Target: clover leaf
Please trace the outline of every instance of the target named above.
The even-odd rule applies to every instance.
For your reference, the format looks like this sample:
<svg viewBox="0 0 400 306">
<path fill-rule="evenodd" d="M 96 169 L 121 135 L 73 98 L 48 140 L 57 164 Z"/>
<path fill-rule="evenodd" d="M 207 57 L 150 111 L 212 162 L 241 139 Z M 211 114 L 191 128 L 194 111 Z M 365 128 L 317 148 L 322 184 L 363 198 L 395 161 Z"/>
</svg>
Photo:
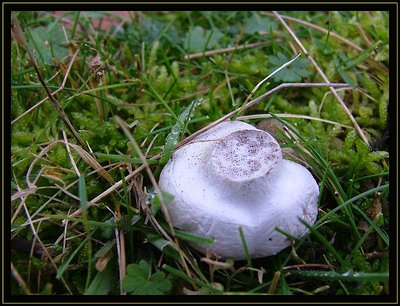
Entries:
<svg viewBox="0 0 400 306">
<path fill-rule="evenodd" d="M 184 44 L 185 48 L 191 52 L 201 52 L 210 49 L 215 48 L 220 46 L 218 41 L 224 36 L 218 29 L 210 30 L 204 30 L 201 26 L 197 26 L 187 33 Z"/>
<path fill-rule="evenodd" d="M 34 50 L 35 54 L 37 54 L 37 58 L 39 65 L 55 65 L 53 58 L 57 61 L 61 61 L 64 57 L 68 55 L 68 47 L 65 41 L 65 37 L 61 27 L 57 24 L 48 26 L 48 28 L 42 27 L 38 27 L 31 31 L 30 32 L 29 42 L 28 43 L 31 50 Z"/>
<path fill-rule="evenodd" d="M 140 295 L 163 295 L 169 292 L 172 288 L 172 284 L 170 280 L 166 277 L 164 273 L 160 271 L 153 274 L 151 274 L 151 268 L 148 262 L 142 260 L 137 264 L 131 264 L 127 266 L 127 274 L 123 281 L 123 289 L 127 292 L 131 294 Z"/>
<path fill-rule="evenodd" d="M 309 60 L 299 58 L 288 66 L 283 69 L 274 75 L 273 78 L 276 83 L 280 81 L 285 82 L 297 82 L 301 81 L 303 77 L 307 77 L 313 73 L 307 69 L 309 66 Z M 282 53 L 280 51 L 277 56 L 269 56 L 269 63 L 272 65 L 271 72 L 278 68 L 290 60 Z"/>
<path fill-rule="evenodd" d="M 277 28 L 277 24 L 275 22 L 271 22 L 269 18 L 265 16 L 260 16 L 257 14 L 253 14 L 255 15 L 250 17 L 245 20 L 245 33 L 252 34 L 259 32 L 269 32 L 271 28 L 272 29 L 276 29 Z"/>
</svg>

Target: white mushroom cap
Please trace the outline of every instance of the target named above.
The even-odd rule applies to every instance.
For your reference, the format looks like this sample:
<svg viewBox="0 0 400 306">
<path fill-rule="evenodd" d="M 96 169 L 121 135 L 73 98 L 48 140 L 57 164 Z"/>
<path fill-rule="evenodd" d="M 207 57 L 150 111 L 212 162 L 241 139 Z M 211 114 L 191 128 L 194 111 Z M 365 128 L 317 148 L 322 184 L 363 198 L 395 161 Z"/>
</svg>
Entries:
<svg viewBox="0 0 400 306">
<path fill-rule="evenodd" d="M 242 228 L 250 254 L 253 258 L 273 255 L 290 245 L 290 241 L 275 229 L 276 226 L 295 237 L 300 237 L 307 233 L 307 229 L 297 218 L 301 218 L 309 224 L 313 224 L 317 218 L 319 188 L 311 173 L 304 167 L 291 161 L 282 159 L 282 154 L 279 145 L 271 135 L 246 123 L 238 121 L 231 121 L 221 123 L 196 138 L 176 151 L 161 173 L 159 185 L 162 190 L 171 194 L 175 197 L 167 206 L 170 216 L 175 227 L 200 236 L 213 238 L 217 241 L 213 245 L 201 244 L 192 245 L 201 252 L 211 251 L 224 258 L 231 257 L 237 260 L 246 258 L 239 232 L 239 225 Z"/>
</svg>

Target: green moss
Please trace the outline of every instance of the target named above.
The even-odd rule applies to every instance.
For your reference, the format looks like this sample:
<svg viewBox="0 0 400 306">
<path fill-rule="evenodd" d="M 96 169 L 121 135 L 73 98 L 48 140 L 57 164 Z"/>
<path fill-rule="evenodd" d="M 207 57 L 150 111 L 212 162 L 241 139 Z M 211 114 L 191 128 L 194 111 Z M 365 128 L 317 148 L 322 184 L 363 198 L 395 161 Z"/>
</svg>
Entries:
<svg viewBox="0 0 400 306">
<path fill-rule="evenodd" d="M 196 109 L 192 119 L 203 119 L 187 127 L 194 132 L 233 110 L 244 101 L 254 86 L 280 65 L 294 56 L 288 33 L 271 17 L 261 12 L 130 12 L 120 27 L 112 26 L 106 31 L 99 31 L 92 21 L 97 18 L 116 19 L 115 12 L 66 12 L 61 20 L 48 13 L 19 12 L 20 21 L 27 33 L 33 33 L 35 41 L 61 44 L 52 53 L 45 45 L 39 60 L 47 83 L 51 92 L 59 88 L 71 56 L 64 58 L 58 67 L 50 65 L 53 57 L 58 58 L 67 47 L 64 33 L 60 36 L 60 22 L 68 18 L 78 23 L 73 39 L 71 27 L 65 29 L 66 36 L 80 48 L 64 89 L 56 95 L 74 128 L 95 153 L 125 154 L 137 157 L 137 152 L 114 118 L 115 114 L 131 125 L 130 131 L 149 159 L 165 150 L 166 138 L 179 115 L 197 98 L 205 99 Z M 360 242 L 357 225 L 365 219 L 350 205 L 334 214 L 329 211 L 342 203 L 341 199 L 350 199 L 377 186 L 384 186 L 388 180 L 384 172 L 390 171 L 387 151 L 371 151 L 360 138 L 343 107 L 329 92 L 328 87 L 312 88 L 283 88 L 248 110 L 244 114 L 275 113 L 308 115 L 348 125 L 350 128 L 314 120 L 286 118 L 307 153 L 298 149 L 312 173 L 320 179 L 322 217 L 327 218 L 317 229 L 354 272 L 368 272 L 389 271 L 388 262 L 384 257 L 368 261 L 361 252 L 350 252 Z M 329 35 L 296 22 L 289 22 L 293 30 L 331 82 L 350 82 L 362 90 L 337 90 L 370 141 L 380 137 L 387 123 L 387 109 L 389 102 L 388 73 L 371 63 L 375 60 L 388 68 L 388 13 L 376 11 L 362 12 L 289 11 L 284 13 L 327 29 Z M 38 174 L 55 174 L 60 180 L 42 175 L 35 183 L 40 189 L 25 198 L 25 203 L 31 215 L 44 209 L 33 217 L 38 221 L 42 214 L 55 216 L 51 222 L 36 222 L 40 238 L 50 245 L 62 235 L 64 227 L 59 218 L 79 209 L 79 200 L 70 195 L 79 195 L 77 178 L 64 144 L 59 144 L 47 152 L 32 169 L 30 181 L 34 181 Z M 123 189 L 119 188 L 88 210 L 88 219 L 103 224 L 114 224 L 113 212 L 119 207 L 121 218 L 116 223 L 117 228 L 126 232 L 125 241 L 127 263 L 138 263 L 142 259 L 156 268 L 160 253 L 151 243 L 143 243 L 145 237 L 154 236 L 158 230 L 141 209 L 137 214 L 135 208 L 141 207 L 138 186 L 129 181 Z M 28 188 L 25 175 L 33 160 L 48 144 L 63 138 L 61 131 L 65 131 L 70 142 L 77 143 L 51 103 L 47 101 L 12 125 L 11 137 L 12 167 L 12 193 Z M 182 244 L 182 250 L 192 263 L 193 277 L 205 288 L 215 281 L 223 285 L 226 291 L 234 293 L 263 293 L 269 286 L 275 271 L 292 264 L 290 249 L 260 261 L 253 261 L 253 268 L 267 268 L 260 285 L 255 272 L 253 279 L 245 266 L 238 262 L 235 271 L 217 269 L 211 276 L 208 264 L 197 266 L 198 255 L 188 251 L 186 244 Z M 14 39 L 11 46 L 11 118 L 15 119 L 46 96 L 26 53 L 21 44 Z M 322 82 L 317 72 L 304 55 L 258 89 L 254 98 L 284 82 Z M 339 265 L 335 254 L 311 234 L 297 250 L 298 255 L 307 262 Z M 74 294 L 84 293 L 88 264 L 88 250 L 86 245 L 62 275 Z M 374 282 L 357 283 L 329 281 L 330 289 L 318 294 L 382 294 Z M 33 293 L 65 294 L 69 292 L 54 275 L 43 270 L 40 277 L 31 276 L 30 285 Z M 72 220 L 67 228 L 66 251 L 58 263 L 65 262 L 84 240 L 85 227 L 82 221 L 72 226 Z M 252 43 L 266 40 L 266 45 L 187 60 L 185 54 Z M 115 235 L 115 228 L 90 225 L 94 254 Z M 86 176 L 87 199 L 92 199 L 111 186 L 98 172 Z M 320 282 L 301 279 L 282 286 L 282 294 L 310 292 L 321 286 Z M 98 159 L 100 163 L 116 182 L 135 169 L 136 165 L 112 164 L 106 159 Z M 14 234 L 33 242 L 34 236 L 27 221 L 22 209 L 11 227 Z M 110 61 L 104 67 L 105 76 L 92 78 L 93 68 L 91 62 L 97 54 Z M 71 152 L 80 173 L 87 174 L 94 169 L 71 148 Z M 12 257 L 14 264 L 28 283 L 26 270 L 28 255 Z M 143 193 L 152 189 L 147 172 L 143 171 L 136 178 Z M 378 234 L 376 244 L 361 243 L 362 251 L 382 250 L 382 237 L 374 230 L 371 235 Z M 376 224 L 388 233 L 389 209 L 385 208 Z M 333 31 L 368 51 L 363 53 L 330 35 Z M 189 288 L 178 272 L 173 281 L 177 293 L 181 293 L 181 287 Z M 180 261 L 166 255 L 165 262 L 177 271 L 183 270 Z M 373 202 L 373 196 L 365 196 L 358 204 L 364 212 Z M 369 50 L 358 29 L 359 25 L 375 47 Z M 387 191 L 381 193 L 382 205 L 391 206 Z M 11 203 L 13 212 L 22 205 L 19 197 Z M 157 213 L 156 219 L 162 226 L 165 222 L 163 214 Z M 36 288 L 36 279 L 50 288 Z M 296 144 L 289 140 L 283 145 L 296 149 Z M 119 295 L 118 281 L 111 292 Z M 46 31 L 56 34 L 47 40 Z M 56 252 L 62 251 L 62 245 L 58 243 Z M 153 174 L 157 169 L 156 165 L 150 165 Z M 43 206 L 54 195 L 54 200 Z M 69 192 L 60 191 L 60 185 Z M 114 259 L 118 256 L 112 247 Z M 190 28 L 190 51 L 188 42 Z M 248 120 L 255 125 L 258 121 Z"/>
<path fill-rule="evenodd" d="M 381 291 L 379 282 L 373 281 L 370 282 L 363 282 L 359 283 L 355 286 L 354 286 L 353 290 L 356 294 L 365 295 L 369 295 L 373 292 L 378 295 Z M 372 269 L 371 264 L 366 260 L 364 255 L 359 250 L 353 253 L 352 262 L 355 271 L 362 271 L 369 272 L 376 271 L 376 269 Z"/>
<path fill-rule="evenodd" d="M 271 105 L 270 110 L 273 113 L 287 113 L 304 114 L 308 114 L 309 110 L 308 106 L 305 106 L 290 102 L 280 96 L 277 96 L 275 100 L 273 105 Z"/>
<path fill-rule="evenodd" d="M 87 111 L 80 112 L 76 112 L 72 113 L 73 118 L 77 121 L 79 126 L 82 131 L 81 136 L 84 141 L 88 141 L 93 151 L 104 151 L 107 147 L 109 151 L 114 151 L 114 149 L 124 149 L 126 145 L 126 140 L 122 133 L 118 130 L 119 126 L 112 118 L 110 120 L 106 121 L 99 122 L 99 119 L 93 116 L 93 114 Z"/>
<path fill-rule="evenodd" d="M 337 100 L 330 94 L 329 94 L 325 100 L 321 114 L 321 117 L 329 120 L 344 124 L 350 125 L 352 124 L 346 112 Z"/>
<path fill-rule="evenodd" d="M 380 127 L 382 128 L 386 127 L 387 123 L 388 110 L 389 100 L 389 94 L 388 90 L 384 90 L 384 92 L 382 96 L 380 97 L 379 102 L 379 113 Z"/>
<path fill-rule="evenodd" d="M 56 145 L 48 154 L 48 159 L 58 165 L 62 167 L 69 167 L 70 160 L 69 159 L 67 151 L 65 147 L 65 146 L 60 145 Z"/>
<path fill-rule="evenodd" d="M 362 76 L 363 76 L 363 83 L 364 87 L 367 91 L 367 93 L 371 95 L 373 98 L 378 99 L 381 95 L 381 93 L 378 87 L 376 82 L 372 80 L 370 76 L 366 73 L 364 72 Z"/>
<path fill-rule="evenodd" d="M 237 73 L 241 73 L 248 74 L 252 75 L 257 74 L 260 72 L 260 63 L 256 57 L 252 55 L 248 54 L 250 55 L 246 55 L 242 58 L 233 58 L 230 64 L 230 70 Z"/>
<path fill-rule="evenodd" d="M 338 169 L 342 169 L 345 170 L 344 175 L 349 178 L 380 173 L 384 171 L 381 161 L 385 160 L 389 155 L 386 151 L 371 152 L 367 145 L 360 139 L 354 130 L 348 133 L 345 139 L 342 151 L 330 151 L 329 155 L 331 159 L 339 164 Z"/>
<path fill-rule="evenodd" d="M 22 146 L 28 146 L 32 144 L 35 140 L 36 139 L 36 135 L 34 133 L 30 132 L 20 131 L 16 130 L 12 135 L 13 143 L 13 145 Z"/>
</svg>

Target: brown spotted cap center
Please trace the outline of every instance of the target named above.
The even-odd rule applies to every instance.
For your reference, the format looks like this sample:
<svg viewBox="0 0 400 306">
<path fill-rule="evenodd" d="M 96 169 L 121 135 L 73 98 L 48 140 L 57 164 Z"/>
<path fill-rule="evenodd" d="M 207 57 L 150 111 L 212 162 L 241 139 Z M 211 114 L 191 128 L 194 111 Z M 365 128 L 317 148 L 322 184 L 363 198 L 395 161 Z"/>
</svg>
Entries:
<svg viewBox="0 0 400 306">
<path fill-rule="evenodd" d="M 267 176 L 282 158 L 282 154 L 279 145 L 273 137 L 266 132 L 259 130 L 241 130 L 232 133 L 219 142 L 213 150 L 211 158 L 215 171 L 226 179 L 238 182 L 243 182 L 253 180 L 262 177 Z"/>
</svg>

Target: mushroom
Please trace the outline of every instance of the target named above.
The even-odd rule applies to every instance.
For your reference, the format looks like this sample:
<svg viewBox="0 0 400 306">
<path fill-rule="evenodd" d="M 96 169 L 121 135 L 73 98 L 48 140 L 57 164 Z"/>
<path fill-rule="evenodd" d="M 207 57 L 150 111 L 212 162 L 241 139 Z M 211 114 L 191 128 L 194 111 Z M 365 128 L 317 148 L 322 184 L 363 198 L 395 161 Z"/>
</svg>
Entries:
<svg viewBox="0 0 400 306">
<path fill-rule="evenodd" d="M 250 256 L 255 258 L 273 255 L 290 245 L 291 241 L 275 228 L 277 227 L 294 237 L 300 237 L 307 233 L 307 227 L 298 219 L 300 218 L 310 225 L 315 223 L 318 211 L 319 188 L 311 173 L 304 167 L 296 163 L 282 158 L 281 148 L 275 139 L 268 133 L 243 122 L 237 121 L 227 121 L 217 125 L 194 139 L 186 145 L 176 150 L 160 174 L 159 187 L 175 197 L 167 206 L 173 225 L 178 228 L 196 235 L 215 239 L 214 245 L 193 243 L 193 247 L 203 253 L 211 252 L 223 258 L 229 257 L 238 260 L 246 258 L 239 230 L 241 225 Z"/>
</svg>

